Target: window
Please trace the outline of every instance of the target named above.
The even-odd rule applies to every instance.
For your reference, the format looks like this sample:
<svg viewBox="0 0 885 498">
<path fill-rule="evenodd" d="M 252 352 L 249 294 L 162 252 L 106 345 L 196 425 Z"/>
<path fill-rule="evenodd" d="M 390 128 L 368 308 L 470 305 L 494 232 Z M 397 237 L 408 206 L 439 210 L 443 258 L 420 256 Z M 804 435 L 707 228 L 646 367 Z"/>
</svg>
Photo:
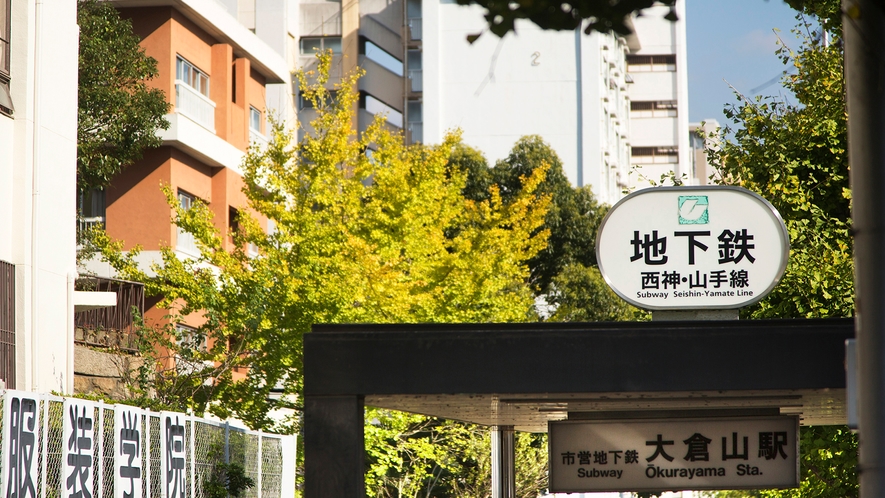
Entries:
<svg viewBox="0 0 885 498">
<path fill-rule="evenodd" d="M 177 230 L 176 249 L 182 252 L 192 255 L 199 255 L 199 251 L 194 236 L 178 226 Z M 194 196 L 183 191 L 179 190 L 177 195 L 180 207 L 185 211 L 189 210 L 193 207 L 195 200 Z"/>
<path fill-rule="evenodd" d="M 0 113 L 11 115 L 13 111 L 13 107 L 9 90 L 10 72 L 10 42 L 11 20 L 11 0 L 0 0 Z"/>
<path fill-rule="evenodd" d="M 313 102 L 306 98 L 303 93 L 299 93 L 298 100 L 298 106 L 299 110 L 310 109 L 314 108 Z M 328 93 L 326 105 L 328 106 L 333 104 L 337 98 L 337 90 L 329 90 Z"/>
<path fill-rule="evenodd" d="M 176 63 L 176 79 L 186 84 L 201 94 L 207 97 L 209 96 L 209 77 L 195 66 L 178 55 Z"/>
<path fill-rule="evenodd" d="M 631 147 L 631 155 L 635 162 L 639 162 L 644 164 L 653 163 L 678 163 L 678 147 Z"/>
<path fill-rule="evenodd" d="M 656 117 L 673 117 L 677 116 L 677 101 L 672 100 L 666 101 L 632 101 L 630 106 L 631 114 L 631 118 Z"/>
<path fill-rule="evenodd" d="M 633 72 L 668 71 L 676 71 L 676 57 L 674 54 L 652 55 L 631 55 L 626 55 L 626 59 L 628 66 L 628 71 Z"/>
<path fill-rule="evenodd" d="M 321 51 L 331 50 L 334 54 L 338 54 L 342 53 L 341 42 L 341 37 L 302 37 L 300 41 L 300 51 L 301 55 L 314 55 L 318 50 Z"/>
<path fill-rule="evenodd" d="M 256 133 L 261 133 L 261 112 L 253 106 L 250 106 L 250 130 Z"/>
<path fill-rule="evenodd" d="M 378 114 L 386 115 L 386 119 L 388 123 L 399 128 L 403 127 L 403 114 L 392 107 L 372 96 L 365 93 L 361 98 L 361 103 L 363 103 L 363 108 L 371 114 L 375 115 Z"/>
<path fill-rule="evenodd" d="M 363 52 L 366 57 L 371 60 L 397 75 L 398 76 L 403 76 L 403 63 L 398 59 L 383 49 L 371 42 L 366 40 L 363 46 Z"/>
</svg>

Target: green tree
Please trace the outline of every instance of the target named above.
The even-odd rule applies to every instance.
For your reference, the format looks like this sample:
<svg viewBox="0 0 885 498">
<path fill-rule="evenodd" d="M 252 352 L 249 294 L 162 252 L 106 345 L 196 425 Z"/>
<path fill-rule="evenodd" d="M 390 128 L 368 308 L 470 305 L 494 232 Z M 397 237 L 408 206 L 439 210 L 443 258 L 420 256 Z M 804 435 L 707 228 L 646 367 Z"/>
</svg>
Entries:
<svg viewBox="0 0 885 498">
<path fill-rule="evenodd" d="M 78 128 L 77 183 L 79 192 L 107 186 L 112 178 L 128 165 L 141 158 L 143 149 L 160 146 L 161 140 L 156 134 L 157 129 L 165 129 L 169 124 L 164 117 L 169 107 L 161 90 L 149 86 L 147 82 L 157 75 L 157 61 L 146 55 L 139 44 L 139 37 L 133 33 L 131 23 L 122 19 L 110 3 L 97 0 L 78 0 L 77 4 L 80 35 L 78 70 Z"/>
<path fill-rule="evenodd" d="M 850 194 L 848 178 L 846 109 L 844 96 L 843 61 L 839 1 L 815 0 L 797 4 L 808 14 L 819 18 L 832 37 L 831 43 L 825 44 L 819 33 L 811 33 L 811 23 L 802 23 L 796 32 L 807 34 L 802 45 L 796 52 L 782 46 L 778 52 L 783 62 L 795 68 L 795 74 L 785 74 L 782 85 L 795 94 L 798 104 L 792 105 L 773 98 L 751 100 L 738 94 L 738 103 L 725 109 L 736 129 L 726 127 L 719 136 L 721 143 L 719 149 L 706 151 L 721 175 L 723 183 L 740 185 L 759 193 L 771 201 L 783 216 L 791 241 L 790 263 L 780 285 L 760 303 L 741 312 L 745 318 L 808 318 L 853 316 L 854 297 L 850 226 Z M 799 489 L 717 493 L 718 497 L 858 497 L 857 462 L 857 437 L 842 425 L 801 428 L 801 480 Z M 726 138 L 733 130 L 734 139 Z"/>
<path fill-rule="evenodd" d="M 529 272 L 525 262 L 544 247 L 548 233 L 540 228 L 550 198 L 534 194 L 546 171 L 543 167 L 523 179 L 522 194 L 504 199 L 493 185 L 485 201 L 464 198 L 465 175 L 446 166 L 460 138 L 452 133 L 438 147 L 404 146 L 401 136 L 390 134 L 379 120 L 356 138 L 350 124 L 357 74 L 343 79 L 333 100 L 325 87 L 332 58 L 323 53 L 315 83 L 309 84 L 306 74 L 298 75 L 304 97 L 313 101 L 318 116 L 301 142 L 276 125 L 270 144 L 263 150 L 251 149 L 242 166 L 249 205 L 243 207 L 239 230 L 232 234 L 237 250 L 225 250 L 208 206 L 199 203 L 188 211 L 180 209 L 169 186 L 165 191 L 179 227 L 193 234 L 202 253 L 199 258 L 182 260 L 167 246 L 151 277 L 136 265 L 137 250 L 122 254 L 118 243 L 99 237 L 104 256 L 125 278 L 146 282 L 146 293 L 160 297 L 159 306 L 168 309 L 172 323 L 193 312 L 202 315 L 207 323 L 186 338 L 171 328 L 162 331 L 162 353 L 179 361 L 157 358 L 158 369 L 144 386 L 166 391 L 166 400 L 201 413 L 207 409 L 220 417 L 235 416 L 256 429 L 272 426 L 269 414 L 276 407 L 291 407 L 301 390 L 302 338 L 314 323 L 469 322 L 524 321 L 532 316 L 533 294 L 525 282 Z M 272 234 L 261 229 L 258 216 L 274 221 Z M 248 366 L 246 379 L 234 381 L 233 370 Z M 260 249 L 257 257 L 248 257 L 247 243 Z M 283 389 L 283 397 L 270 397 L 275 388 Z M 195 368 L 179 368 L 186 361 Z"/>
<path fill-rule="evenodd" d="M 576 263 L 587 266 L 596 265 L 595 242 L 597 229 L 607 209 L 598 203 L 589 187 L 573 188 L 564 174 L 562 163 L 555 151 L 538 135 L 520 137 L 506 158 L 498 161 L 493 168 L 488 168 L 488 163 L 481 153 L 468 147 L 463 147 L 455 151 L 449 160 L 453 168 L 466 174 L 467 180 L 463 195 L 474 200 L 488 200 L 490 186 L 496 186 L 504 202 L 508 202 L 524 194 L 522 179 L 531 176 L 541 169 L 546 169 L 547 173 L 535 193 L 539 198 L 549 197 L 551 202 L 542 227 L 550 232 L 548 245 L 529 261 L 530 281 L 536 294 L 548 293 L 553 278 L 560 273 L 565 266 Z"/>
</svg>

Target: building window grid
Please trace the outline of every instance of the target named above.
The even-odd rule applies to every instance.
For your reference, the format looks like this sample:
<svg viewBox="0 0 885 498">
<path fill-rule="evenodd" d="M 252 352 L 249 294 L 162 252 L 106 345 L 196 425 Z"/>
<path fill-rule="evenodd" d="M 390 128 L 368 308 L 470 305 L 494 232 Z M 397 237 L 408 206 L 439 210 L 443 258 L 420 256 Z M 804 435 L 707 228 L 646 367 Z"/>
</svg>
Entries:
<svg viewBox="0 0 885 498">
<path fill-rule="evenodd" d="M 678 114 L 678 108 L 677 101 L 673 100 L 665 101 L 632 101 L 630 104 L 631 118 L 662 117 L 676 117 Z"/>
<path fill-rule="evenodd" d="M 340 36 L 325 36 L 323 37 L 302 37 L 300 40 L 300 54 L 303 56 L 313 56 L 317 51 L 324 52 L 327 50 L 331 50 L 333 54 L 342 54 L 342 42 Z"/>
<path fill-rule="evenodd" d="M 209 76 L 181 56 L 177 56 L 176 65 L 176 79 L 182 82 L 195 90 L 204 96 L 209 97 Z"/>
<path fill-rule="evenodd" d="M 11 51 L 10 47 L 11 19 L 11 0 L 0 0 L 0 114 L 8 115 L 12 116 L 13 108 L 9 87 L 10 79 L 10 67 Z"/>
<path fill-rule="evenodd" d="M 255 106 L 250 106 L 250 122 L 249 120 L 250 131 L 256 133 L 261 134 L 261 111 L 254 107 Z"/>
<path fill-rule="evenodd" d="M 650 55 L 642 55 L 628 54 L 626 57 L 628 71 L 633 72 L 664 71 L 676 71 L 676 58 L 675 54 Z"/>
<path fill-rule="evenodd" d="M 655 163 L 678 163 L 678 147 L 672 146 L 649 146 L 644 147 L 631 147 L 631 156 L 634 163 L 637 162 L 646 164 Z"/>
</svg>

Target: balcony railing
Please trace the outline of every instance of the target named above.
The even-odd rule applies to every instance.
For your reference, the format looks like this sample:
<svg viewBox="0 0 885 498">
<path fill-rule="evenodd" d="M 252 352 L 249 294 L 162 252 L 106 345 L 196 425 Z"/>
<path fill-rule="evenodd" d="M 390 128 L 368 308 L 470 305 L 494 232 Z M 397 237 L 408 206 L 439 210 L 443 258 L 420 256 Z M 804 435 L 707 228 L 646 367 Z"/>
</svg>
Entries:
<svg viewBox="0 0 885 498">
<path fill-rule="evenodd" d="M 214 102 L 184 82 L 176 79 L 176 101 L 175 110 L 191 119 L 205 128 L 214 133 L 215 111 L 216 106 Z"/>
<path fill-rule="evenodd" d="M 410 41 L 418 41 L 422 40 L 422 18 L 408 18 L 409 36 Z"/>
<path fill-rule="evenodd" d="M 259 132 L 255 130 L 250 128 L 250 145 L 256 145 L 259 149 L 263 149 L 267 146 L 268 142 L 268 138 L 263 135 Z"/>
<path fill-rule="evenodd" d="M 410 82 L 410 88 L 411 92 L 423 92 L 423 73 L 421 69 L 408 69 L 408 75 Z"/>
<path fill-rule="evenodd" d="M 96 347 L 105 347 L 134 352 L 138 350 L 136 316 L 144 316 L 144 288 L 142 283 L 95 277 L 77 278 L 76 284 L 77 290 L 92 291 L 115 292 L 117 296 L 117 305 L 113 307 L 99 308 L 75 313 L 75 343 Z"/>
<path fill-rule="evenodd" d="M 15 379 L 15 367 L 16 363 L 15 350 L 15 265 L 4 261 L 0 261 L 0 378 L 5 384 L 5 388 L 12 389 L 16 388 Z"/>
<path fill-rule="evenodd" d="M 78 217 L 78 233 L 82 234 L 94 227 L 101 227 L 104 225 L 105 219 L 103 216 L 97 216 L 95 217 Z"/>
<path fill-rule="evenodd" d="M 177 230 L 176 245 L 176 250 L 192 256 L 200 256 L 200 250 L 196 243 L 196 241 L 193 234 L 188 233 L 179 227 Z"/>
</svg>

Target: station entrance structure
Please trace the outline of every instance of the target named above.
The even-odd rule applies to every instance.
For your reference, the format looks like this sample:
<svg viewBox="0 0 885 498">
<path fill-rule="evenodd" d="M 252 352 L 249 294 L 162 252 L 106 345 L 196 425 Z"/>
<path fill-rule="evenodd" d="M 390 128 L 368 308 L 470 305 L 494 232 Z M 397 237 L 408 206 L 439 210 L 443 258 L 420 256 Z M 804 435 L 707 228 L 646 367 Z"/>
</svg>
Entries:
<svg viewBox="0 0 885 498">
<path fill-rule="evenodd" d="M 364 498 L 364 407 L 368 405 L 497 427 L 513 427 L 519 431 L 546 432 L 548 420 L 678 416 L 680 412 L 709 416 L 798 415 L 802 425 L 846 424 L 845 387 L 845 341 L 854 337 L 853 319 L 817 319 L 813 320 L 764 320 L 580 323 L 333 325 L 316 325 L 304 339 L 304 441 L 306 498 Z"/>
</svg>

